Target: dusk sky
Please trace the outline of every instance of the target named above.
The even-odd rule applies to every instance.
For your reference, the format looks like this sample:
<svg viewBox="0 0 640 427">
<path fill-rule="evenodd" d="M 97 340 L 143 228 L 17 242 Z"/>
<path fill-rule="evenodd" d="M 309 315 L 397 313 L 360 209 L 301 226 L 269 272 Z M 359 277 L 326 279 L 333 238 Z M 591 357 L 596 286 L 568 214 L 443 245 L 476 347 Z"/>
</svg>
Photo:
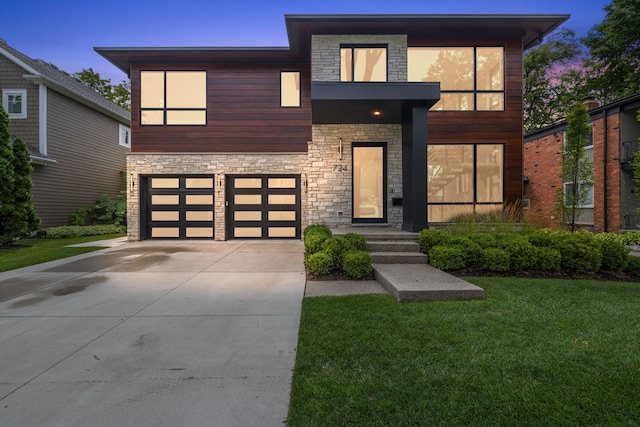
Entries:
<svg viewBox="0 0 640 427">
<path fill-rule="evenodd" d="M 193 0 L 172 2 L 163 0 L 109 1 L 78 1 L 46 2 L 39 0 L 4 1 L 1 8 L 3 19 L 0 29 L 0 36 L 10 46 L 35 59 L 43 59 L 71 73 L 90 67 L 115 83 L 126 79 L 126 75 L 95 52 L 93 47 L 200 46 L 288 46 L 284 14 L 570 14 L 571 18 L 564 26 L 572 29 L 581 37 L 604 18 L 603 9 L 611 0 L 494 0 L 490 2 L 475 0 L 440 1 L 428 0 L 356 0 L 348 1 L 327 0 L 320 2 L 289 1 Z"/>
</svg>

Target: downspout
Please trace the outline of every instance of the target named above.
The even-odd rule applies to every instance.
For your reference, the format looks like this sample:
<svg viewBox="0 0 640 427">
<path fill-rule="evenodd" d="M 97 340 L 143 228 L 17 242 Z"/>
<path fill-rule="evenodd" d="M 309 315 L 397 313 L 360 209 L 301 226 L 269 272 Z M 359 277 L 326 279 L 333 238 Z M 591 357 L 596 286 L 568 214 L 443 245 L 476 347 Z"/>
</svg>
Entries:
<svg viewBox="0 0 640 427">
<path fill-rule="evenodd" d="M 604 162 L 604 174 L 603 178 L 604 192 L 604 201 L 603 205 L 604 211 L 604 232 L 608 232 L 608 209 L 607 196 L 608 182 L 607 178 L 608 148 L 608 135 L 607 114 L 607 110 L 605 107 L 604 112 L 603 136 Z"/>
</svg>

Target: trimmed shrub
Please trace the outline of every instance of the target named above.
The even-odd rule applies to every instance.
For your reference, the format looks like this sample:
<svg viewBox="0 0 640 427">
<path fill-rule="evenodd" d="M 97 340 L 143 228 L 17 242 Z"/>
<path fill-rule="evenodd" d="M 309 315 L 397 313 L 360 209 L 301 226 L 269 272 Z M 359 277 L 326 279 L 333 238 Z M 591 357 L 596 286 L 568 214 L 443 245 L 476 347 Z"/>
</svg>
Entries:
<svg viewBox="0 0 640 427">
<path fill-rule="evenodd" d="M 533 245 L 537 247 L 551 247 L 553 243 L 554 232 L 549 229 L 537 229 L 525 234 L 525 236 L 529 242 Z"/>
<path fill-rule="evenodd" d="M 321 251 L 324 241 L 332 236 L 322 233 L 309 233 L 304 239 L 305 255 L 308 256 L 316 253 Z"/>
<path fill-rule="evenodd" d="M 561 267 L 561 255 L 559 251 L 555 249 L 547 247 L 535 247 L 536 251 L 536 257 L 537 261 L 534 267 L 539 270 L 544 271 L 559 271 Z"/>
<path fill-rule="evenodd" d="M 431 265 L 441 270 L 454 270 L 463 268 L 466 266 L 465 261 L 465 250 L 459 246 L 449 245 L 438 245 L 429 250 L 429 261 Z"/>
<path fill-rule="evenodd" d="M 107 225 L 79 226 L 71 226 L 51 227 L 46 230 L 46 236 L 50 238 L 62 238 L 86 236 L 126 233 L 126 227 L 122 225 L 105 224 Z"/>
<path fill-rule="evenodd" d="M 311 224 L 304 229 L 303 233 L 303 237 L 306 239 L 307 235 L 316 233 L 329 235 L 329 238 L 332 234 L 330 228 L 323 224 Z"/>
<path fill-rule="evenodd" d="M 626 266 L 628 262 L 629 249 L 622 243 L 619 240 L 605 239 L 600 241 L 601 244 L 602 260 L 601 268 L 607 270 L 623 270 Z"/>
<path fill-rule="evenodd" d="M 308 272 L 315 275 L 325 275 L 331 273 L 333 270 L 333 261 L 330 255 L 324 252 L 316 252 L 306 257 L 306 261 L 305 261 Z"/>
<path fill-rule="evenodd" d="M 446 246 L 452 246 L 459 247 L 462 251 L 465 266 L 470 267 L 480 267 L 482 260 L 482 247 L 476 243 L 473 242 L 470 238 L 461 236 L 452 236 L 440 244 Z"/>
<path fill-rule="evenodd" d="M 467 237 L 482 248 L 484 249 L 489 248 L 493 248 L 497 247 L 496 239 L 493 234 L 486 232 L 480 232 L 474 233 L 468 235 Z"/>
<path fill-rule="evenodd" d="M 633 246 L 640 245 L 640 231 L 632 231 L 621 235 L 623 244 L 629 246 Z"/>
<path fill-rule="evenodd" d="M 489 247 L 483 250 L 483 256 L 482 269 L 490 271 L 509 271 L 510 267 L 511 260 L 508 252 L 502 249 L 491 247 Z"/>
<path fill-rule="evenodd" d="M 366 251 L 366 245 L 367 245 L 365 237 L 359 234 L 355 233 L 348 233 L 343 236 L 343 238 L 348 244 L 353 249 L 361 251 Z"/>
<path fill-rule="evenodd" d="M 341 237 L 328 237 L 322 244 L 322 251 L 326 253 L 331 257 L 333 264 L 333 269 L 340 269 L 342 266 L 342 258 L 343 254 L 347 248 L 348 242 Z"/>
<path fill-rule="evenodd" d="M 640 257 L 635 256 L 631 255 L 627 255 L 627 266 L 625 267 L 625 271 L 629 273 L 633 274 L 639 278 L 640 278 Z"/>
<path fill-rule="evenodd" d="M 511 270 L 516 271 L 526 269 L 536 265 L 536 251 L 534 247 L 527 238 L 522 235 L 514 233 L 507 233 L 505 234 L 499 234 L 496 238 L 498 247 L 506 251 L 510 256 L 511 261 L 510 266 Z"/>
<path fill-rule="evenodd" d="M 424 229 L 419 232 L 418 236 L 421 252 L 427 254 L 431 251 L 431 249 L 445 240 L 451 236 L 446 232 L 441 230 L 435 229 Z"/>
<path fill-rule="evenodd" d="M 600 248 L 600 242 L 595 239 L 591 233 L 585 232 L 578 232 L 572 233 L 564 231 L 554 232 L 553 247 L 559 251 L 561 255 L 561 267 L 565 269 L 580 273 L 592 273 L 597 272 L 600 268 L 602 260 L 602 254 Z"/>
<path fill-rule="evenodd" d="M 366 277 L 372 273 L 372 266 L 371 264 L 372 258 L 368 252 L 359 250 L 350 250 L 344 253 L 342 269 L 350 277 L 356 279 L 361 279 Z"/>
</svg>

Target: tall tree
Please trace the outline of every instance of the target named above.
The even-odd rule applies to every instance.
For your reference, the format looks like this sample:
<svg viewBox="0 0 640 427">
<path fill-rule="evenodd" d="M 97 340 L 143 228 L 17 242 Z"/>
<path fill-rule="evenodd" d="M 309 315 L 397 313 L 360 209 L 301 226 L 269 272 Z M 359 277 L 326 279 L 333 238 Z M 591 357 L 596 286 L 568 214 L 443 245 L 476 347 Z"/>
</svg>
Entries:
<svg viewBox="0 0 640 427">
<path fill-rule="evenodd" d="M 32 183 L 31 174 L 33 171 L 33 167 L 30 162 L 30 155 L 26 144 L 20 137 L 16 137 L 12 143 L 15 181 L 14 185 L 15 209 L 15 215 L 19 216 L 25 228 L 20 232 L 22 234 L 37 230 L 40 224 L 40 220 L 36 212 L 35 206 L 32 201 Z"/>
<path fill-rule="evenodd" d="M 607 103 L 626 96 L 640 92 L 640 0 L 613 0 L 610 4 L 605 7 L 606 14 L 602 23 L 593 27 L 589 32 L 587 37 L 583 39 L 583 43 L 589 48 L 591 57 L 589 63 L 594 72 L 590 80 L 591 86 L 601 100 Z"/>
<path fill-rule="evenodd" d="M 15 198 L 14 194 L 15 180 L 15 175 L 13 163 L 13 151 L 11 145 L 11 136 L 9 132 L 9 118 L 3 107 L 0 105 L 0 244 L 3 245 L 9 244 L 14 240 L 16 227 L 15 214 Z"/>
<path fill-rule="evenodd" d="M 523 80 L 523 94 L 524 132 L 529 133 L 554 123 L 561 119 L 574 103 L 588 95 L 585 85 L 585 74 L 580 56 L 582 52 L 580 43 L 572 30 L 564 28 L 553 34 L 543 43 L 527 52 L 524 57 L 523 64 L 524 73 Z"/>
<path fill-rule="evenodd" d="M 586 106 L 578 101 L 571 109 L 567 115 L 567 121 L 566 140 L 563 148 L 562 171 L 561 175 L 564 185 L 559 194 L 558 200 L 563 210 L 568 224 L 573 233 L 581 208 L 591 201 L 594 179 L 593 162 L 588 159 L 584 148 L 588 143 L 591 130 L 589 123 L 589 116 Z"/>
<path fill-rule="evenodd" d="M 101 78 L 100 74 L 96 72 L 91 68 L 89 68 L 77 73 L 75 73 L 75 76 L 101 95 L 117 104 L 128 111 L 130 111 L 130 102 L 131 98 L 130 89 L 130 84 L 125 81 L 115 85 L 112 84 L 110 79 L 105 79 Z"/>
</svg>

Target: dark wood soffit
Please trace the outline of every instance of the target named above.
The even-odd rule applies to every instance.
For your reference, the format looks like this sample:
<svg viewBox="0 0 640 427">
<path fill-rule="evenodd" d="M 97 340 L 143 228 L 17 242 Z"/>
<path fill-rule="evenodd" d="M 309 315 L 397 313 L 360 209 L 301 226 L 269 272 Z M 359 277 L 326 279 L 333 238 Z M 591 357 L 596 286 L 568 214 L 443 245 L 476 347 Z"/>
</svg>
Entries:
<svg viewBox="0 0 640 427">
<path fill-rule="evenodd" d="M 309 52 L 311 34 L 407 34 L 409 38 L 449 38 L 453 40 L 463 38 L 517 38 L 522 40 L 524 49 L 535 46 L 546 35 L 568 20 L 570 15 L 559 15 L 289 15 L 285 16 L 291 49 L 301 53 Z"/>
<path fill-rule="evenodd" d="M 309 58 L 301 56 L 287 48 L 228 48 L 206 47 L 181 48 L 169 47 L 165 48 L 161 47 L 153 48 L 146 47 L 136 48 L 107 48 L 97 47 L 93 49 L 129 76 L 131 65 L 158 64 L 226 64 L 230 63 L 237 64 L 309 64 Z"/>
</svg>

